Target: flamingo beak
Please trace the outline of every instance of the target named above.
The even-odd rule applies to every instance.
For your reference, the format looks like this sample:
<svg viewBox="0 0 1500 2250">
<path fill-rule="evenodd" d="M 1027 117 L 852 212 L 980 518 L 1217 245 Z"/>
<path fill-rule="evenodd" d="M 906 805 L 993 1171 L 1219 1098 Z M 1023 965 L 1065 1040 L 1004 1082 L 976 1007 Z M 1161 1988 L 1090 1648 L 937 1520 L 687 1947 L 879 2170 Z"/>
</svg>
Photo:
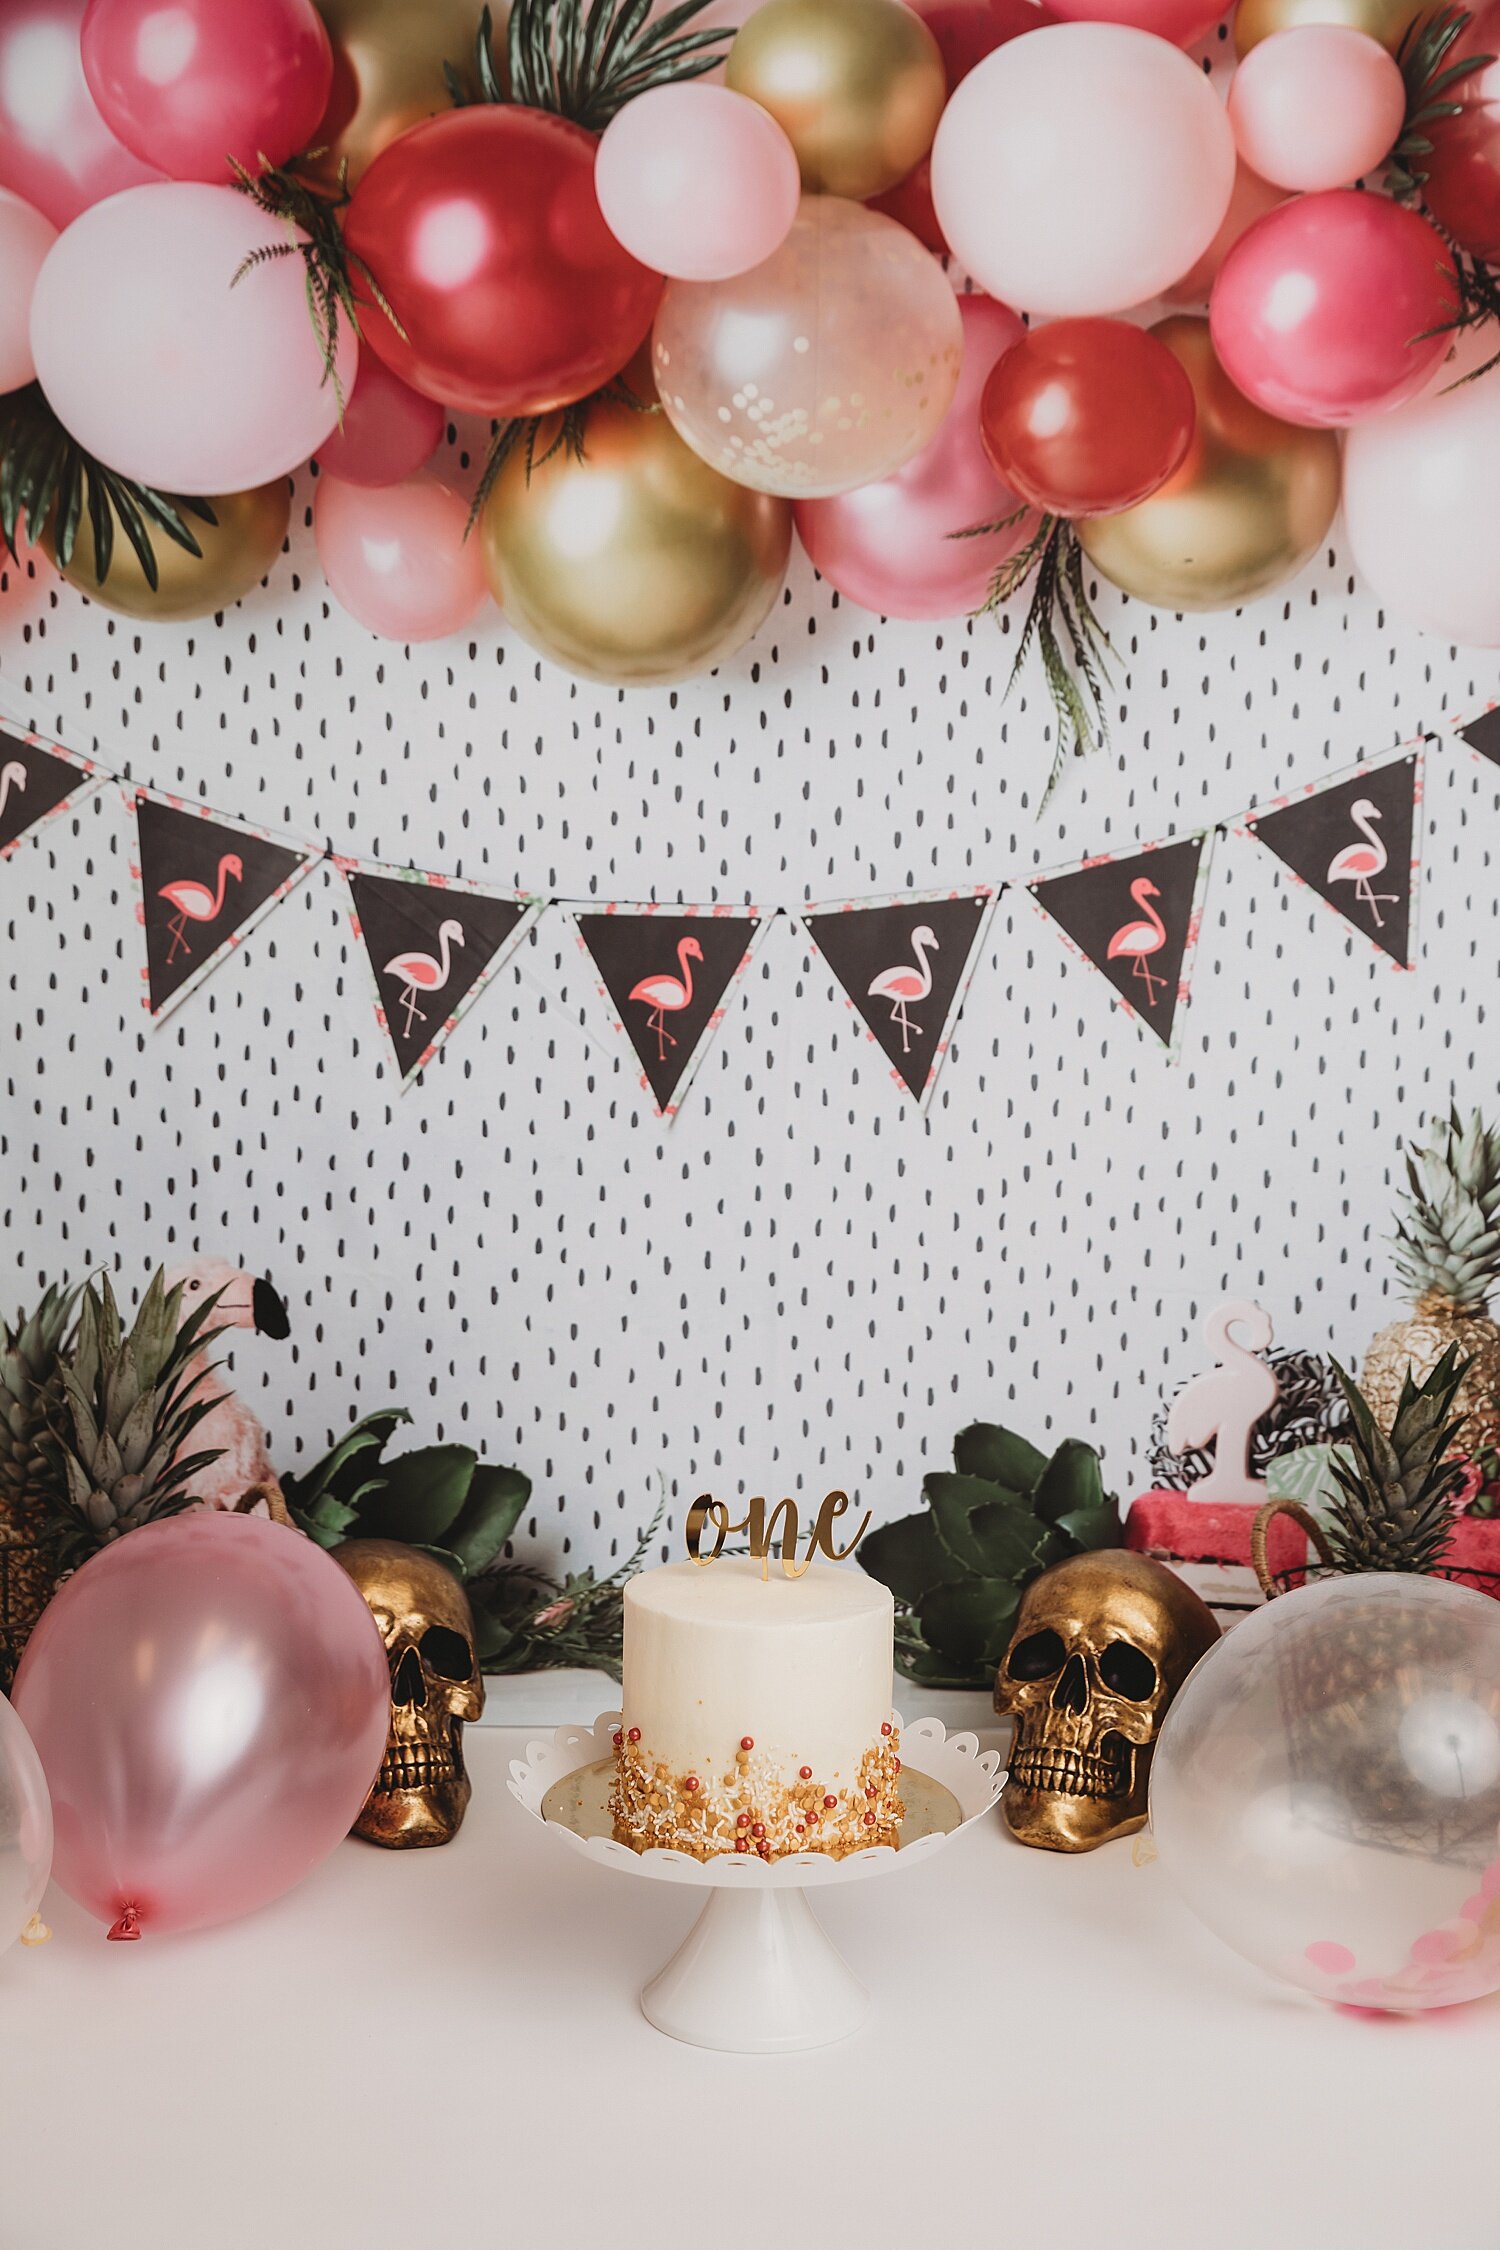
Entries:
<svg viewBox="0 0 1500 2250">
<path fill-rule="evenodd" d="M 268 1280 L 258 1278 L 253 1282 L 252 1299 L 252 1316 L 255 1330 L 276 1340 L 286 1339 L 290 1332 L 290 1322 L 284 1301 Z"/>
</svg>

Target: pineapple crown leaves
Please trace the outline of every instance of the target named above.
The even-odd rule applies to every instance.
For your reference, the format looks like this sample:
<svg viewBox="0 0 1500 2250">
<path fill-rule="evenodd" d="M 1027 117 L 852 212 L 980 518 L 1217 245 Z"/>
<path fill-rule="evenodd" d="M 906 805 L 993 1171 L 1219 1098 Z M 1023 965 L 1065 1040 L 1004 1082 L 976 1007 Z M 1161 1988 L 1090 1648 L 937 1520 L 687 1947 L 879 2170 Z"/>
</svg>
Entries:
<svg viewBox="0 0 1500 2250">
<path fill-rule="evenodd" d="M 296 160 L 278 168 L 261 159 L 258 174 L 230 156 L 236 186 L 261 212 L 285 226 L 286 241 L 264 244 L 244 257 L 231 279 L 232 288 L 262 266 L 293 256 L 302 260 L 307 311 L 323 364 L 323 383 L 333 382 L 341 423 L 347 402 L 337 365 L 341 320 L 359 335 L 361 328 L 356 279 L 403 342 L 407 334 L 366 261 L 347 247 L 340 221 L 350 199 L 347 159 L 340 163 L 335 187 L 303 177 Z M 308 162 L 325 152 L 312 150 Z"/>
<path fill-rule="evenodd" d="M 1333 1364 L 1350 1407 L 1352 1462 L 1334 1456 L 1331 1465 L 1342 1496 L 1328 1511 L 1326 1527 L 1337 1565 L 1341 1570 L 1380 1569 L 1435 1571 L 1452 1538 L 1453 1497 L 1462 1479 L 1462 1465 L 1448 1453 L 1468 1417 L 1452 1413 L 1456 1396 L 1472 1362 L 1452 1343 L 1420 1386 L 1407 1372 L 1390 1432 L 1383 1431 L 1352 1377 L 1336 1360 Z"/>
<path fill-rule="evenodd" d="M 504 78 L 496 62 L 491 9 L 483 8 L 475 48 L 476 95 L 452 65 L 443 66 L 454 105 L 510 102 L 559 114 L 597 134 L 629 100 L 657 86 L 683 82 L 705 74 L 722 61 L 735 35 L 733 28 L 686 29 L 708 4 L 708 0 L 685 0 L 655 21 L 651 20 L 652 0 L 514 0 L 508 20 Z"/>
<path fill-rule="evenodd" d="M 1418 1299 L 1434 1291 L 1464 1312 L 1480 1311 L 1500 1277 L 1500 1127 L 1488 1126 L 1477 1108 L 1465 1123 L 1454 1104 L 1426 1143 L 1414 1143 L 1406 1153 L 1407 1187 L 1393 1240 L 1394 1262 L 1401 1283 Z"/>
<path fill-rule="evenodd" d="M 1024 1586 L 1044 1568 L 1080 1551 L 1117 1545 L 1121 1531 L 1117 1502 L 1104 1491 L 1098 1454 L 1084 1442 L 1066 1439 L 1049 1458 L 1012 1430 L 977 1422 L 959 1433 L 954 1444 L 954 1472 L 931 1472 L 923 1480 L 924 1510 L 869 1532 L 859 1546 L 858 1558 L 865 1570 L 887 1585 L 908 1614 L 899 1621 L 897 1655 L 903 1670 L 928 1686 L 988 1687 L 1008 1640 Z"/>
<path fill-rule="evenodd" d="M 463 1582 L 494 1562 L 519 1521 L 530 1496 L 530 1480 L 518 1469 L 486 1463 L 468 1445 L 444 1444 L 420 1447 L 386 1460 L 384 1450 L 396 1428 L 412 1419 L 405 1409 L 385 1409 L 357 1422 L 329 1452 L 300 1476 L 282 1477 L 282 1493 L 294 1522 L 325 1549 L 351 1538 L 376 1537 L 399 1541 L 437 1557 Z"/>
<path fill-rule="evenodd" d="M 1447 5 L 1415 18 L 1403 34 L 1395 56 L 1407 90 L 1402 131 L 1392 149 L 1384 182 L 1387 192 L 1400 201 L 1416 196 L 1427 178 L 1426 160 L 1433 154 L 1432 126 L 1460 113 L 1461 103 L 1451 97 L 1464 79 L 1488 66 L 1495 58 L 1487 54 L 1451 59 L 1451 51 L 1472 20 L 1471 11 L 1457 5 Z"/>
<path fill-rule="evenodd" d="M 1039 810 L 1045 810 L 1071 756 L 1085 754 L 1108 743 L 1108 724 L 1104 698 L 1112 646 L 1092 606 L 1084 574 L 1084 553 L 1072 523 L 1044 513 L 1023 547 L 996 568 L 979 615 L 996 614 L 1030 582 L 1032 592 L 1005 692 L 1011 691 L 1034 645 L 1040 657 L 1057 728 L 1054 758 Z M 949 536 L 976 537 L 1010 528 L 1028 512 L 1023 506 L 997 522 L 980 524 Z"/>
<path fill-rule="evenodd" d="M 51 523 L 57 563 L 65 571 L 72 560 L 86 512 L 92 536 L 94 572 L 101 584 L 109 578 L 117 534 L 122 532 L 135 554 L 148 585 L 155 592 L 160 576 L 151 534 L 159 532 L 196 558 L 203 553 L 186 517 L 214 526 L 218 520 L 210 503 L 203 498 L 171 495 L 118 475 L 81 446 L 61 424 L 38 384 L 32 383 L 0 399 L 0 534 L 14 559 L 20 530 L 35 545 Z"/>
</svg>

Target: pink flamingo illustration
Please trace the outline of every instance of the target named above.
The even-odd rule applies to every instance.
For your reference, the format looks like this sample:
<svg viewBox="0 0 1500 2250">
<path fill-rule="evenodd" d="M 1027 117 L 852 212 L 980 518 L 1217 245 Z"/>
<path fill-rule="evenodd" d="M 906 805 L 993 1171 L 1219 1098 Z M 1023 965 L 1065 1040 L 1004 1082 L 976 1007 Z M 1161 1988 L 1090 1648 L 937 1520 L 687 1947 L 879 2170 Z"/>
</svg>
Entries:
<svg viewBox="0 0 1500 2250">
<path fill-rule="evenodd" d="M 19 761 L 11 760 L 0 767 L 0 817 L 4 814 L 6 805 L 12 793 L 23 792 L 27 785 L 27 769 Z"/>
<path fill-rule="evenodd" d="M 912 931 L 911 945 L 916 965 L 898 964 L 880 973 L 868 987 L 868 996 L 881 998 L 891 1003 L 891 1021 L 902 1029 L 903 1054 L 909 1053 L 909 1032 L 921 1032 L 922 1026 L 911 1022 L 908 1012 L 909 1005 L 925 1000 L 932 990 L 932 971 L 926 954 L 940 950 L 939 942 L 930 927 L 924 924 Z"/>
<path fill-rule="evenodd" d="M 167 958 L 167 965 L 171 964 L 178 950 L 191 952 L 186 936 L 186 922 L 212 923 L 223 910 L 227 879 L 243 880 L 243 870 L 240 858 L 232 853 L 220 858 L 217 871 L 217 889 L 211 892 L 204 884 L 190 880 L 176 881 L 161 888 L 157 894 L 175 909 L 168 926 L 172 941 Z"/>
<path fill-rule="evenodd" d="M 1356 900 L 1369 906 L 1376 928 L 1385 927 L 1378 910 L 1378 902 L 1399 903 L 1399 894 L 1375 894 L 1371 886 L 1372 880 L 1387 868 L 1388 855 L 1383 842 L 1371 824 L 1381 818 L 1379 808 L 1367 798 L 1360 798 L 1350 808 L 1351 819 L 1365 841 L 1348 845 L 1338 852 L 1329 864 L 1326 879 L 1329 883 L 1348 881 L 1354 883 Z"/>
<path fill-rule="evenodd" d="M 1156 1005 L 1156 986 L 1166 989 L 1167 977 L 1151 972 L 1147 959 L 1166 945 L 1166 929 L 1161 917 L 1149 902 L 1161 895 L 1157 886 L 1147 878 L 1142 877 L 1130 884 L 1130 896 L 1144 912 L 1145 919 L 1125 923 L 1112 934 L 1107 947 L 1106 958 L 1132 957 L 1132 975 L 1145 980 L 1148 1006 Z"/>
<path fill-rule="evenodd" d="M 639 981 L 628 995 L 629 1000 L 648 1007 L 647 1029 L 656 1033 L 658 1040 L 658 1060 L 664 1061 L 666 1044 L 676 1045 L 677 1041 L 665 1028 L 665 1014 L 682 1012 L 689 1006 L 693 995 L 691 963 L 704 961 L 701 947 L 696 937 L 682 938 L 676 949 L 681 978 L 665 973 L 656 974 Z"/>
<path fill-rule="evenodd" d="M 383 973 L 401 980 L 403 987 L 398 1003 L 407 1011 L 402 1035 L 410 1038 L 414 1019 L 425 1022 L 429 1019 L 417 1004 L 418 992 L 435 994 L 445 988 L 451 973 L 450 946 L 464 947 L 465 932 L 457 920 L 448 919 L 441 924 L 438 935 L 441 958 L 417 951 L 400 954 L 385 964 Z"/>
</svg>

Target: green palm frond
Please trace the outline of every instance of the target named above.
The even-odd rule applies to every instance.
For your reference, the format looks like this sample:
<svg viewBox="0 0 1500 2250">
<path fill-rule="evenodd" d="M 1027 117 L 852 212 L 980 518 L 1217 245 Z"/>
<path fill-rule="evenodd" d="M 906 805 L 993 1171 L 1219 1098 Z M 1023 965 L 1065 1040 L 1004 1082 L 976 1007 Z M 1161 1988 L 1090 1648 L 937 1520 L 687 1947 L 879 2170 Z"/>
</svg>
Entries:
<svg viewBox="0 0 1500 2250">
<path fill-rule="evenodd" d="M 1471 12 L 1459 5 L 1449 5 L 1413 20 L 1403 35 L 1396 56 L 1407 89 L 1403 127 L 1390 155 L 1384 186 L 1397 200 L 1415 197 L 1428 176 L 1427 162 L 1435 148 L 1430 134 L 1434 125 L 1459 113 L 1462 104 L 1451 97 L 1463 80 L 1491 63 L 1496 58 L 1485 54 L 1451 60 L 1451 50 L 1472 21 Z"/>
<path fill-rule="evenodd" d="M 574 460 L 584 459 L 587 424 L 594 405 L 605 402 L 623 405 L 641 413 L 660 413 L 660 405 L 640 399 L 621 375 L 582 400 L 573 403 L 551 415 L 518 417 L 497 424 L 466 523 L 464 538 L 472 532 L 504 466 L 518 449 L 524 449 L 525 479 L 529 485 L 532 475 L 563 450 Z M 542 446 L 542 431 L 549 422 L 557 425 Z"/>
<path fill-rule="evenodd" d="M 1071 522 L 1044 513 L 1024 545 L 996 569 L 979 615 L 995 614 L 1031 583 L 1031 595 L 1007 686 L 1008 695 L 1033 647 L 1040 657 L 1056 721 L 1057 739 L 1053 762 L 1039 810 L 1044 810 L 1061 778 L 1070 755 L 1086 755 L 1109 740 L 1104 691 L 1109 677 L 1108 658 L 1114 651 L 1093 609 L 1084 576 L 1083 550 Z M 978 537 L 1012 527 L 1027 511 L 1022 508 L 995 522 L 977 525 L 951 536 Z"/>
<path fill-rule="evenodd" d="M 102 584 L 107 578 L 120 532 L 134 551 L 148 585 L 154 590 L 160 579 L 151 535 L 156 530 L 196 557 L 202 552 L 186 517 L 214 526 L 218 520 L 208 500 L 168 494 L 118 475 L 79 444 L 58 420 L 38 384 L 32 383 L 0 399 L 0 535 L 14 558 L 20 532 L 34 545 L 50 523 L 58 565 L 65 570 L 72 559 L 85 512 L 92 532 L 94 573 Z"/>
<path fill-rule="evenodd" d="M 687 29 L 710 0 L 686 0 L 652 21 L 652 0 L 514 0 L 509 17 L 504 76 L 495 55 L 492 15 L 487 5 L 481 15 L 474 60 L 477 95 L 452 65 L 444 65 L 450 95 L 457 106 L 508 101 L 558 114 L 598 133 L 627 102 L 650 89 L 702 76 L 722 62 L 735 35 L 734 28 Z"/>
<path fill-rule="evenodd" d="M 263 213 L 285 226 L 285 242 L 260 246 L 244 258 L 230 280 L 233 287 L 264 265 L 292 256 L 302 259 L 307 310 L 323 363 L 323 380 L 334 385 L 341 421 L 346 402 L 337 366 L 341 320 L 358 335 L 361 329 L 356 280 L 404 342 L 406 333 L 366 261 L 346 246 L 340 218 L 350 201 L 347 160 L 341 161 L 333 188 L 304 175 L 298 166 L 325 153 L 317 149 L 279 168 L 264 163 L 256 175 L 231 156 L 236 185 Z"/>
</svg>

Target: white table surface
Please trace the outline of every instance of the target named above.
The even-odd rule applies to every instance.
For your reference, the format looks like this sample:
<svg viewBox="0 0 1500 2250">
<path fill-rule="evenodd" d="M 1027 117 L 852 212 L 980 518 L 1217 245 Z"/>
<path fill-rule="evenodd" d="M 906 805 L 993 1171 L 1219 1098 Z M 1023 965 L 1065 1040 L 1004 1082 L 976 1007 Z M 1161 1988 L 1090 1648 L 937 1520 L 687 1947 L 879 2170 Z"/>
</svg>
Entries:
<svg viewBox="0 0 1500 2250">
<path fill-rule="evenodd" d="M 728 2250 L 812 2241 L 839 2250 L 1030 2246 L 1170 2250 L 1497 2250 L 1500 2198 L 1491 2123 L 1500 2046 L 1500 1999 L 1407 2021 L 1344 2016 L 1275 1989 L 1199 1928 L 1127 1842 L 1072 1860 L 1017 1847 L 992 1816 L 925 1867 L 819 1894 L 815 1911 L 877 1998 L 870 2027 L 843 2045 L 787 2058 L 730 2057 L 673 2044 L 646 2025 L 636 1994 L 688 1929 L 699 1901 L 674 1886 L 620 1878 L 558 1845 L 522 1812 L 503 1784 L 526 1731 L 488 1727 L 470 1736 L 475 1796 L 461 1839 L 438 1852 L 390 1853 L 349 1841 L 299 1890 L 253 1918 L 194 1936 L 119 1946 L 53 1889 L 50 1945 L 0 1955 L 0 2245 L 5 2250 L 348 2250 L 707 2246 Z"/>
</svg>

